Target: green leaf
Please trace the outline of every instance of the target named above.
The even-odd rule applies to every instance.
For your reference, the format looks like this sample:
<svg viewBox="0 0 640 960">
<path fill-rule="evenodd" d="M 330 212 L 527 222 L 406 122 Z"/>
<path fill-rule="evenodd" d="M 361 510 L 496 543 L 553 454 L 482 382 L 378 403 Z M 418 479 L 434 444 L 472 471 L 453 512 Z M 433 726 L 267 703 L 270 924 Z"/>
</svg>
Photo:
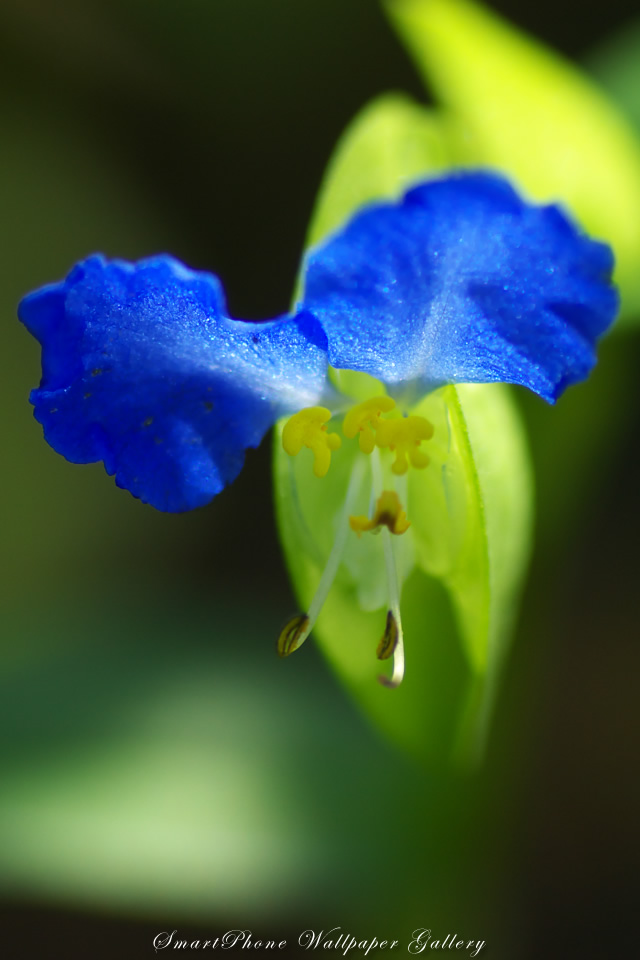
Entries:
<svg viewBox="0 0 640 960">
<path fill-rule="evenodd" d="M 557 54 L 523 34 L 491 12 L 469 0 L 389 0 L 388 11 L 429 84 L 458 120 L 457 161 L 467 165 L 489 165 L 509 172 L 535 199 L 565 203 L 589 232 L 613 245 L 625 315 L 633 314 L 640 305 L 640 143 L 625 118 L 611 101 L 583 74 Z"/>
<path fill-rule="evenodd" d="M 512 621 L 512 614 L 528 556 L 531 492 L 525 440 L 508 388 L 496 385 L 445 387 L 424 398 L 415 411 L 435 424 L 434 440 L 429 443 L 430 467 L 412 472 L 401 498 L 413 527 L 394 541 L 403 588 L 401 602 L 407 657 L 407 674 L 399 690 L 389 691 L 375 681 L 383 666 L 374 655 L 385 625 L 387 596 L 382 537 L 349 535 L 344 560 L 312 635 L 365 712 L 387 735 L 421 758 L 468 761 L 480 752 Z M 399 98 L 385 98 L 367 108 L 341 140 L 322 189 L 310 236 L 317 240 L 366 199 L 397 195 L 410 181 L 438 169 L 450 146 L 445 132 L 432 114 Z M 290 572 L 302 611 L 309 608 L 344 514 L 344 501 L 358 462 L 365 463 L 364 476 L 357 483 L 353 513 L 369 513 L 371 486 L 368 463 L 353 442 L 345 441 L 325 479 L 312 475 L 310 451 L 290 459 L 281 448 L 281 424 L 275 438 L 275 491 L 279 528 Z M 372 393 L 370 377 L 339 371 L 339 387 L 359 399 Z M 397 130 L 395 142 L 378 134 Z M 328 428 L 340 431 L 338 418 Z"/>
</svg>

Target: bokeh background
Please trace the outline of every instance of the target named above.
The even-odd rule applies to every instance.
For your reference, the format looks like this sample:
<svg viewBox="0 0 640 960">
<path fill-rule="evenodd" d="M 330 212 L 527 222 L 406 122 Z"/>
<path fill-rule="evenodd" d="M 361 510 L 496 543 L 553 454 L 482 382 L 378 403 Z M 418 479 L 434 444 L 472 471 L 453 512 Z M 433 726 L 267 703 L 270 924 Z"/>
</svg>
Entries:
<svg viewBox="0 0 640 960">
<path fill-rule="evenodd" d="M 39 376 L 39 350 L 14 317 L 22 293 L 65 274 L 74 261 L 95 250 L 131 259 L 163 250 L 223 277 L 233 315 L 254 320 L 286 311 L 315 194 L 336 139 L 357 110 L 377 93 L 397 89 L 425 99 L 422 85 L 375 0 L 3 0 L 0 10 L 0 358 L 0 427 L 5 455 L 0 481 L 0 876 L 2 945 L 9 957 L 149 956 L 154 934 L 176 927 L 191 940 L 238 926 L 293 943 L 303 929 L 342 926 L 362 938 L 399 934 L 405 943 L 416 926 L 485 940 L 491 958 L 618 957 L 633 949 L 634 882 L 638 866 L 638 650 L 640 345 L 632 327 L 604 343 L 596 375 L 550 411 L 534 398 L 520 397 L 530 428 L 538 486 L 537 546 L 513 652 L 507 667 L 484 768 L 470 778 L 419 769 L 378 736 L 344 694 L 311 643 L 288 662 L 275 659 L 273 638 L 295 606 L 281 560 L 272 515 L 268 441 L 249 457 L 241 478 L 208 508 L 183 516 L 160 515 L 117 489 L 100 466 L 70 466 L 44 444 L 27 399 Z M 639 24 L 631 20 L 636 4 L 622 0 L 585 8 L 504 0 L 494 7 L 600 75 L 640 126 Z"/>
</svg>

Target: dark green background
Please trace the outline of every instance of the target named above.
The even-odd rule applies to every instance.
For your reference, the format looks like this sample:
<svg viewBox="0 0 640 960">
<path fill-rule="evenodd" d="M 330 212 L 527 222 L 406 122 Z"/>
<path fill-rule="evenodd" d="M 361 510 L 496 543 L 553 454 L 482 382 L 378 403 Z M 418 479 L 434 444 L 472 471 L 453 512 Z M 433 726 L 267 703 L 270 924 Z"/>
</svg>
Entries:
<svg viewBox="0 0 640 960">
<path fill-rule="evenodd" d="M 537 553 L 485 765 L 481 774 L 464 780 L 417 770 L 381 742 L 340 691 L 310 643 L 290 662 L 273 656 L 280 622 L 294 609 L 273 528 L 268 443 L 250 456 L 239 480 L 210 507 L 187 516 L 162 516 L 117 490 L 100 466 L 69 466 L 44 444 L 26 398 L 38 379 L 38 349 L 15 320 L 15 305 L 23 292 L 64 275 L 72 263 L 93 250 L 133 258 L 165 250 L 223 277 L 233 315 L 260 319 L 286 311 L 318 182 L 340 131 L 368 98 L 393 88 L 424 98 L 420 82 L 374 0 L 4 0 L 0 8 L 0 428 L 5 452 L 0 482 L 0 765 L 4 782 L 24 788 L 33 864 L 20 871 L 0 852 L 2 943 L 11 957 L 151 956 L 151 936 L 176 926 L 190 938 L 221 933 L 234 924 L 291 941 L 306 927 L 347 926 L 363 938 L 393 930 L 407 940 L 415 926 L 487 939 L 486 956 L 617 958 L 634 942 L 631 899 L 637 869 L 638 338 L 629 333 L 604 345 L 598 373 L 553 410 L 524 397 L 539 479 Z M 150 821 L 175 844 L 201 790 L 202 820 L 239 845 L 233 898 L 177 859 L 175 895 L 131 860 L 131 890 L 85 891 L 72 866 L 108 874 L 109 845 L 126 853 L 122 811 L 88 831 L 104 831 L 105 862 L 54 814 L 59 790 L 71 798 L 67 809 L 92 812 L 91 767 L 127 809 L 127 757 L 134 740 L 142 755 L 158 756 L 157 793 L 142 793 L 136 838 Z M 576 58 L 586 57 L 635 11 L 621 1 L 587 8 L 502 1 L 498 8 L 522 25 Z M 222 809 L 218 780 L 238 774 Z M 75 761 L 89 770 L 88 779 L 66 782 Z M 272 852 L 256 869 L 251 844 Z M 167 783 L 179 783 L 177 803 L 167 806 Z"/>
</svg>

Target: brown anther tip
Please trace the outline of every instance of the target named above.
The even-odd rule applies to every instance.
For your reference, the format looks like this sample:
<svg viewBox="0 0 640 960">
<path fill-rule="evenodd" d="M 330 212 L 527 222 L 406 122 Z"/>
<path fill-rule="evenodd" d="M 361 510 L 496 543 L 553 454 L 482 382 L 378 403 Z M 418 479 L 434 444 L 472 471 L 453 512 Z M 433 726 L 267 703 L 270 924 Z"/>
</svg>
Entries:
<svg viewBox="0 0 640 960">
<path fill-rule="evenodd" d="M 298 614 L 289 620 L 280 633 L 277 642 L 277 651 L 279 656 L 283 658 L 288 656 L 296 650 L 306 638 L 309 621 L 307 614 Z"/>
<path fill-rule="evenodd" d="M 385 629 L 384 633 L 377 647 L 377 658 L 380 660 L 386 660 L 392 656 L 397 645 L 398 639 L 398 627 L 393 613 L 389 610 L 387 614 Z"/>
</svg>

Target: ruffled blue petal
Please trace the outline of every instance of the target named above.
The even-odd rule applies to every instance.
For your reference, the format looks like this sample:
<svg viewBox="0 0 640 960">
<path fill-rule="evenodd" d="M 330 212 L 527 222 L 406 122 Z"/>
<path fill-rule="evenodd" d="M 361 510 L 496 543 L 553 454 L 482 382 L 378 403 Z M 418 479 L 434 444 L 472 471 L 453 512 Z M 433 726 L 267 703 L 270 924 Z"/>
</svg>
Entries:
<svg viewBox="0 0 640 960">
<path fill-rule="evenodd" d="M 69 460 L 82 463 L 102 460 L 119 485 L 160 510 L 181 511 L 205 504 L 240 472 L 246 448 L 257 446 L 267 429 L 279 416 L 316 402 L 322 393 L 326 372 L 326 337 L 311 316 L 286 317 L 260 325 L 227 318 L 221 284 L 214 275 L 193 272 L 171 257 L 161 256 L 131 264 L 95 256 L 77 265 L 65 281 L 29 294 L 19 306 L 19 317 L 42 345 L 43 379 L 31 398 L 48 442 Z"/>
<path fill-rule="evenodd" d="M 427 389 L 444 383 L 501 381 L 522 384 L 552 403 L 569 384 L 584 379 L 595 363 L 595 341 L 615 319 L 619 300 L 611 285 L 612 255 L 608 246 L 588 239 L 555 206 L 535 207 L 524 203 L 504 179 L 489 173 L 461 173 L 414 188 L 397 204 L 379 204 L 359 213 L 343 230 L 307 257 L 303 307 L 318 317 L 328 337 L 330 363 L 335 367 L 362 370 L 394 386 L 414 380 Z"/>
</svg>

